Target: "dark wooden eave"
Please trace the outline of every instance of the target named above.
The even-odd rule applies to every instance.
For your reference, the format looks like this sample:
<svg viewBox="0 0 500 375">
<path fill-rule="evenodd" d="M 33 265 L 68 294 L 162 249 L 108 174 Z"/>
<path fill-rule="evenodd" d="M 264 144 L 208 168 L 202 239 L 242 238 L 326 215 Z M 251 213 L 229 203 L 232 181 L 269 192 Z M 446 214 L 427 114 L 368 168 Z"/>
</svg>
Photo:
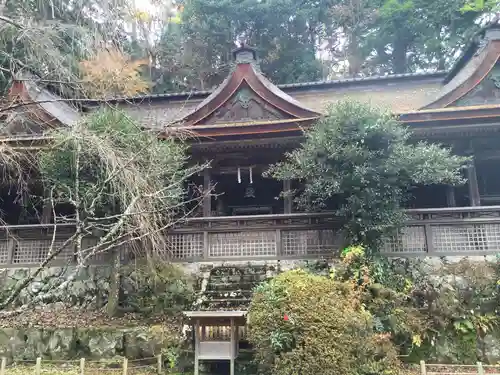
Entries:
<svg viewBox="0 0 500 375">
<path fill-rule="evenodd" d="M 465 136 L 482 133 L 496 133 L 500 132 L 500 105 L 481 105 L 477 106 L 453 107 L 422 110 L 399 114 L 398 118 L 401 122 L 410 127 L 413 133 L 419 136 L 424 136 L 447 135 L 455 134 L 459 136 Z"/>
<path fill-rule="evenodd" d="M 220 124 L 214 125 L 201 125 L 190 127 L 174 127 L 165 131 L 160 134 L 161 139 L 177 132 L 184 132 L 192 135 L 191 142 L 201 142 L 214 140 L 221 141 L 236 139 L 246 140 L 247 139 L 255 139 L 269 137 L 278 135 L 285 136 L 293 136 L 302 133 L 303 130 L 309 128 L 320 116 L 301 119 L 293 119 L 269 121 L 254 121 L 235 123 Z"/>
</svg>

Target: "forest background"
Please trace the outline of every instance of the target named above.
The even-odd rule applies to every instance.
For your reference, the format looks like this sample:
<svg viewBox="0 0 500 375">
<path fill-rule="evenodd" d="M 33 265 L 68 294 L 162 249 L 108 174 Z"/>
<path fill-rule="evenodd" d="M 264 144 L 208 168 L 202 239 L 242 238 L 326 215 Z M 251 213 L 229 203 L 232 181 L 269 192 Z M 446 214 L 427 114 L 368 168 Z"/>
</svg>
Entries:
<svg viewBox="0 0 500 375">
<path fill-rule="evenodd" d="M 197 90 L 211 90 L 223 80 L 231 66 L 231 50 L 242 43 L 256 47 L 264 74 L 277 84 L 334 79 L 344 77 L 395 74 L 444 70 L 449 68 L 477 30 L 486 24 L 499 21 L 498 0 L 187 0 L 0 0 L 0 94 L 6 94 L 15 75 L 22 71 L 36 72 L 40 81 L 55 86 L 70 96 L 134 95 L 145 92 L 154 93 L 183 92 Z M 95 81 L 113 83 L 118 87 L 96 88 Z M 88 82 L 93 82 L 92 90 L 81 88 Z M 109 78 L 118 74 L 121 82 Z"/>
</svg>

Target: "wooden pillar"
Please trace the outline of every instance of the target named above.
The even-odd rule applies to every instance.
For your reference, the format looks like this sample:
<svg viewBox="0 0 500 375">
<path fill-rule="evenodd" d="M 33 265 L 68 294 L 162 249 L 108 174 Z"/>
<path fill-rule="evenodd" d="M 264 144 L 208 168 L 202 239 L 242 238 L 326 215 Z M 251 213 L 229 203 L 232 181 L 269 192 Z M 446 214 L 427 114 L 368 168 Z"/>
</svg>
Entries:
<svg viewBox="0 0 500 375">
<path fill-rule="evenodd" d="M 194 330 L 195 328 L 195 334 L 194 332 L 195 338 L 194 349 L 195 353 L 194 368 L 194 375 L 199 375 L 199 352 L 200 348 L 199 343 L 199 334 L 200 328 L 199 319 L 197 319 L 195 323 Z"/>
<path fill-rule="evenodd" d="M 446 189 L 446 196 L 447 206 L 450 207 L 456 207 L 455 189 L 454 188 L 453 186 L 447 186 Z"/>
<path fill-rule="evenodd" d="M 289 180 L 284 180 L 283 183 L 283 190 L 285 194 L 284 197 L 284 214 L 288 214 L 292 213 L 292 198 L 290 194 L 291 188 L 291 181 Z"/>
<path fill-rule="evenodd" d="M 480 200 L 480 196 L 478 184 L 476 168 L 474 159 L 472 159 L 467 169 L 467 174 L 469 193 L 470 206 L 480 206 L 481 204 Z"/>
<path fill-rule="evenodd" d="M 230 334 L 231 348 L 230 370 L 230 375 L 234 375 L 235 365 L 236 350 L 235 329 L 234 318 L 231 318 L 231 330 Z"/>
<path fill-rule="evenodd" d="M 207 168 L 203 170 L 203 192 L 204 196 L 203 201 L 203 217 L 207 217 L 211 216 L 211 194 L 210 190 L 211 186 L 211 176 L 210 169 Z"/>
</svg>

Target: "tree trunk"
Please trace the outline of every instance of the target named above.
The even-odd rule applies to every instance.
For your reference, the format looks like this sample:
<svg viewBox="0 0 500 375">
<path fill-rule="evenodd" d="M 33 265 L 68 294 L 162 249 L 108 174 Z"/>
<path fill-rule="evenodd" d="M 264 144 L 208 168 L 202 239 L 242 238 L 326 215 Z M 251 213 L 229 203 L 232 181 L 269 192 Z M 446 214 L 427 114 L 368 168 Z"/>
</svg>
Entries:
<svg viewBox="0 0 500 375">
<path fill-rule="evenodd" d="M 353 31 L 349 37 L 348 52 L 348 56 L 347 56 L 349 64 L 349 76 L 356 76 L 360 73 L 362 64 L 362 58 L 357 36 Z"/>
<path fill-rule="evenodd" d="M 407 73 L 407 57 L 406 57 L 408 45 L 400 40 L 396 40 L 393 45 L 394 49 L 392 54 L 393 66 L 393 73 L 397 74 Z"/>
<path fill-rule="evenodd" d="M 109 289 L 108 302 L 106 307 L 106 311 L 109 317 L 113 317 L 117 315 L 118 311 L 119 300 L 120 284 L 120 269 L 121 265 L 120 256 L 120 252 L 118 249 L 114 249 L 111 253 L 112 259 L 112 266 L 110 278 L 110 284 Z"/>
</svg>

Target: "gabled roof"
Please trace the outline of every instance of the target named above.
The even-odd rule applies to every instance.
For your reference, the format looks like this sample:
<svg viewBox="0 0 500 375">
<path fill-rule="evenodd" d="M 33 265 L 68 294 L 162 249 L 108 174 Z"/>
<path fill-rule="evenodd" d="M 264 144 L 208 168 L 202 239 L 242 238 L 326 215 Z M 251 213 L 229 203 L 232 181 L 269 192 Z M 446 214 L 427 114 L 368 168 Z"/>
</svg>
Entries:
<svg viewBox="0 0 500 375">
<path fill-rule="evenodd" d="M 257 62 L 255 50 L 246 46 L 233 50 L 234 64 L 228 77 L 213 91 L 152 95 L 130 98 L 119 98 L 108 100 L 107 104 L 116 105 L 135 117 L 143 127 L 155 131 L 164 136 L 171 129 L 188 129 L 191 133 L 210 142 L 222 139 L 226 141 L 275 139 L 300 135 L 302 129 L 312 125 L 330 105 L 340 100 L 356 100 L 391 110 L 405 123 L 426 132 L 432 128 L 453 128 L 483 123 L 488 124 L 500 123 L 500 26 L 494 25 L 483 29 L 464 52 L 445 79 L 445 86 L 440 85 L 446 72 L 393 75 L 280 85 L 274 85 L 261 72 Z M 84 114 L 76 109 L 71 100 L 58 97 L 54 92 L 39 86 L 36 78 L 24 77 L 14 85 L 14 91 L 23 102 L 40 102 L 27 108 L 34 108 L 39 122 L 50 125 L 56 123 L 70 126 L 81 118 Z M 77 100 L 78 108 L 88 110 L 103 105 L 101 100 Z"/>
<path fill-rule="evenodd" d="M 461 56 L 445 79 L 445 85 L 435 99 L 421 109 L 433 109 L 449 107 L 473 106 L 492 104 L 500 104 L 500 78 L 498 76 L 500 69 L 499 63 L 500 53 L 500 25 L 493 24 L 481 30 L 475 37 Z"/>
<path fill-rule="evenodd" d="M 235 65 L 228 77 L 224 80 L 220 86 L 190 112 L 178 122 L 186 127 L 209 126 L 223 126 L 229 124 L 246 123 L 249 127 L 254 122 L 262 124 L 267 121 L 276 122 L 282 121 L 287 122 L 298 122 L 314 120 L 319 118 L 321 114 L 306 107 L 280 89 L 263 76 L 256 63 L 256 52 L 250 47 L 241 47 L 233 51 Z"/>
<path fill-rule="evenodd" d="M 437 72 L 435 73 L 414 73 L 356 78 L 345 78 L 333 80 L 291 84 L 276 85 L 277 88 L 299 103 L 304 107 L 317 113 L 324 113 L 329 106 L 341 100 L 354 100 L 366 103 L 398 113 L 416 110 L 426 104 L 439 92 L 445 72 Z M 159 94 L 109 101 L 108 104 L 118 104 L 139 122 L 142 126 L 159 131 L 180 121 L 195 110 L 206 98 L 213 94 L 213 91 L 193 91 L 181 93 Z M 195 129 L 200 130 L 200 123 Z M 99 102 L 93 102 L 95 107 Z"/>
<path fill-rule="evenodd" d="M 44 128 L 62 125 L 67 126 L 72 126 L 82 119 L 82 114 L 71 104 L 71 100 L 65 99 L 38 84 L 39 78 L 30 73 L 25 73 L 17 76 L 9 92 L 9 101 L 4 110 L 8 110 L 12 114 L 17 114 L 28 119 L 37 124 L 38 132 L 43 132 Z"/>
</svg>

